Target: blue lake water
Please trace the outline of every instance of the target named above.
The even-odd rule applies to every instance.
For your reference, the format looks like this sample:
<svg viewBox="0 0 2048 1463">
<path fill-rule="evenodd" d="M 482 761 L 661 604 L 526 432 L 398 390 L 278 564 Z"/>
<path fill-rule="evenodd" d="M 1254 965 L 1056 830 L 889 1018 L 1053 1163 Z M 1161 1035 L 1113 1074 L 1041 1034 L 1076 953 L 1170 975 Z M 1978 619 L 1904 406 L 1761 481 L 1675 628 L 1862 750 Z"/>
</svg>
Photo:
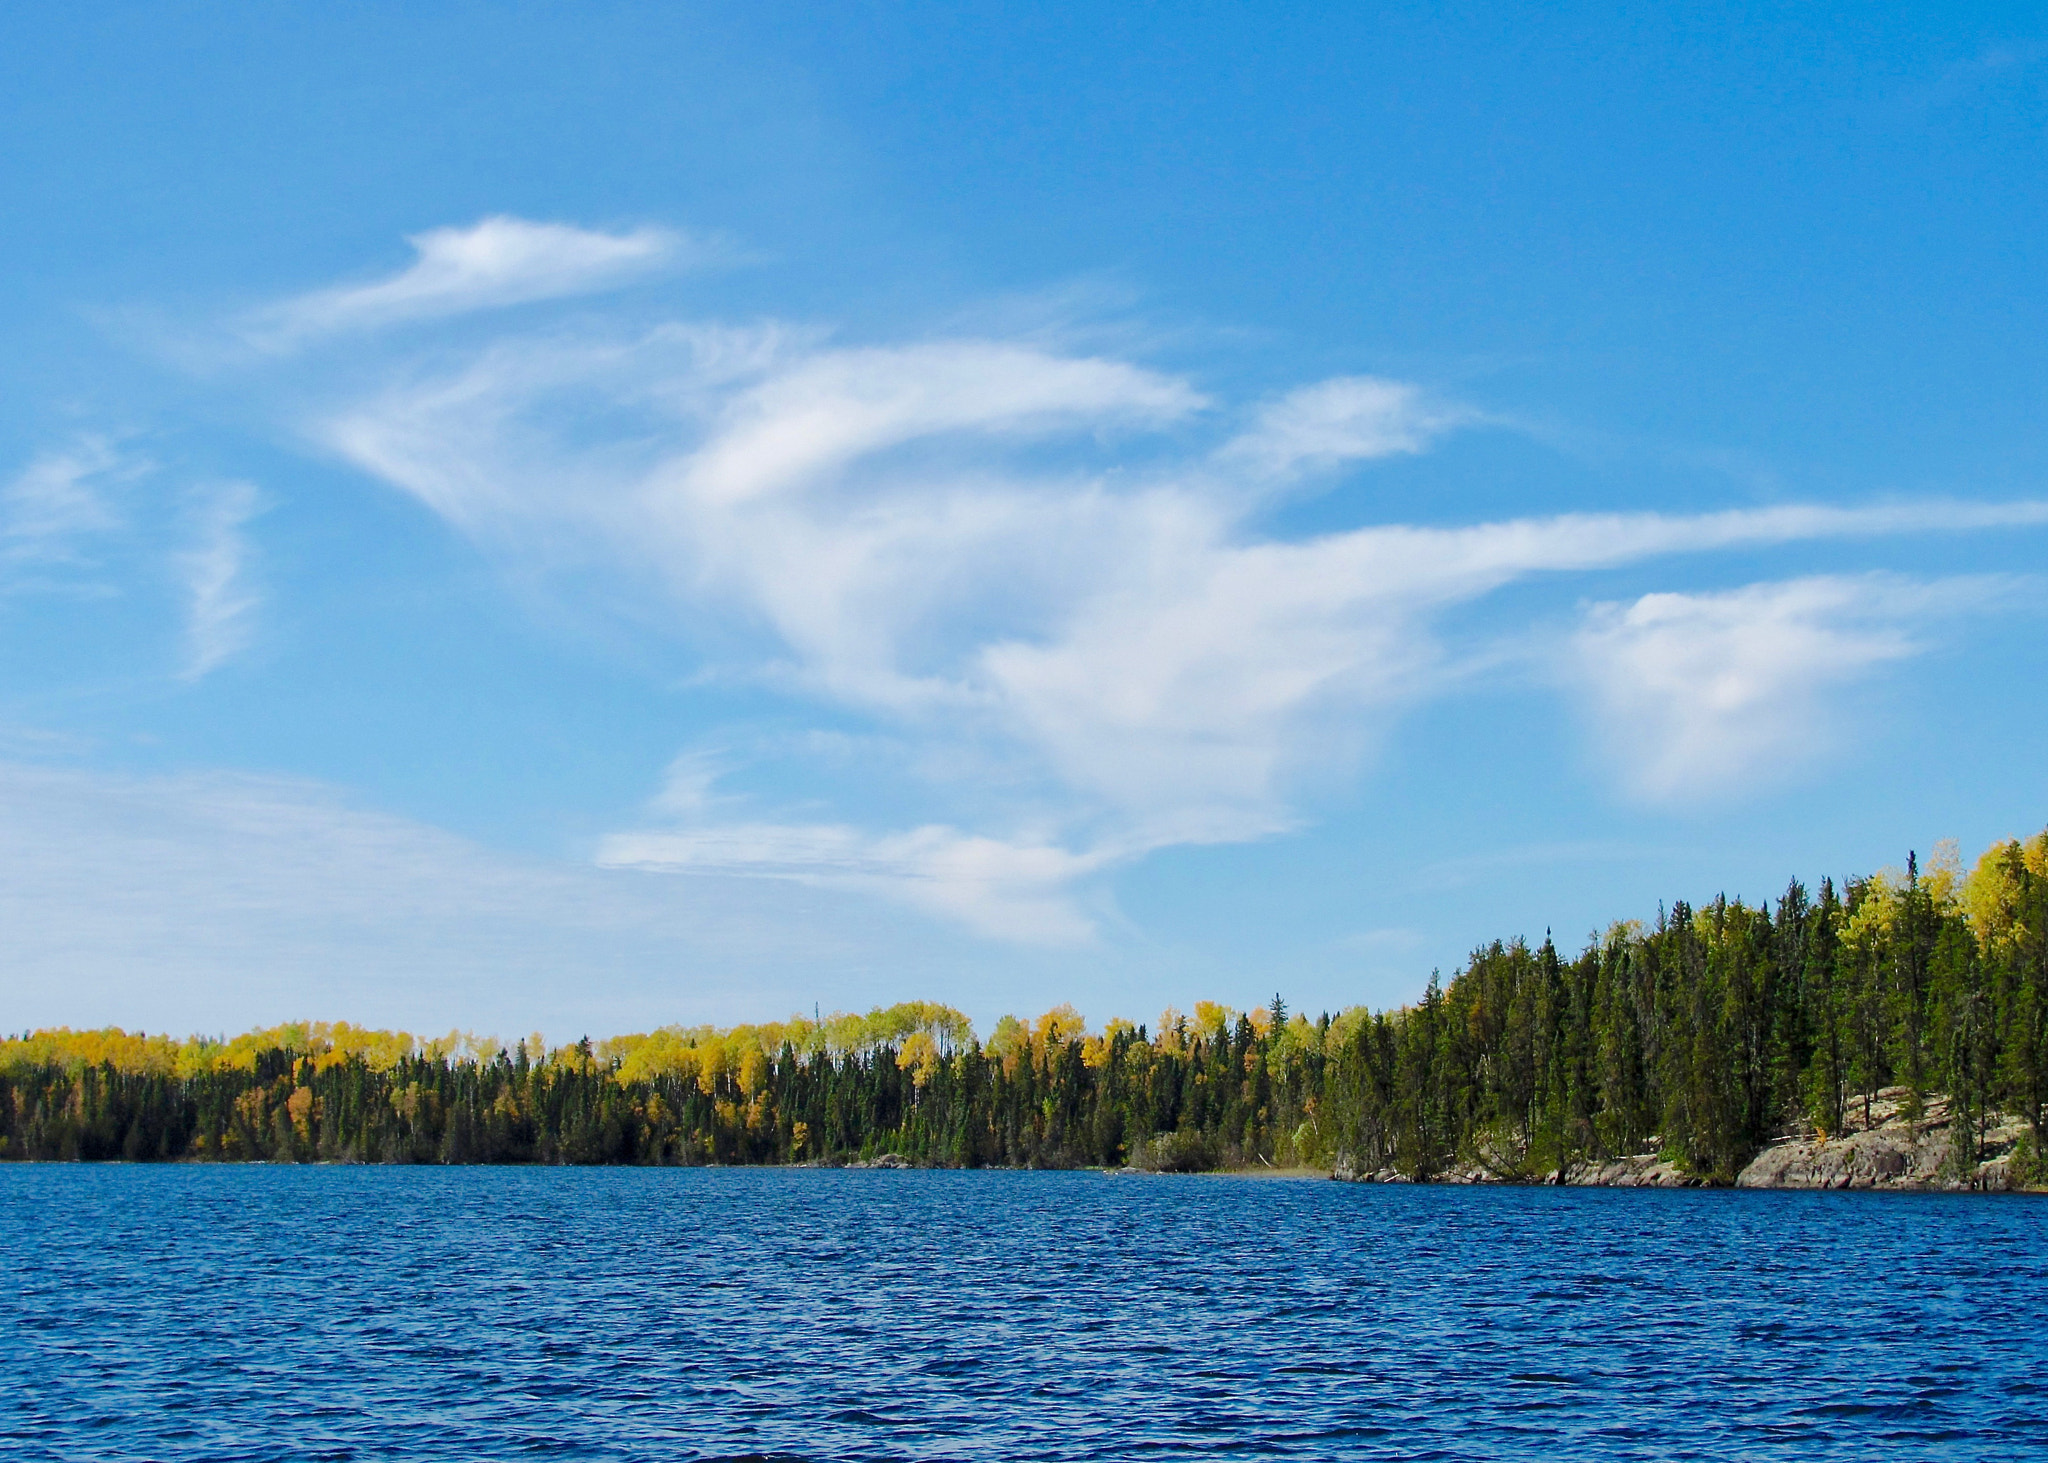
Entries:
<svg viewBox="0 0 2048 1463">
<path fill-rule="evenodd" d="M 0 1165 L 0 1247 L 7 1269 L 0 1367 L 8 1381 L 0 1453 L 10 1459 L 1067 1459 L 1285 1456 L 1425 1459 L 2048 1458 L 2048 1203 L 2019 1198 L 1837 1194 L 1432 1188 L 1086 1174 L 64 1166 Z"/>
</svg>

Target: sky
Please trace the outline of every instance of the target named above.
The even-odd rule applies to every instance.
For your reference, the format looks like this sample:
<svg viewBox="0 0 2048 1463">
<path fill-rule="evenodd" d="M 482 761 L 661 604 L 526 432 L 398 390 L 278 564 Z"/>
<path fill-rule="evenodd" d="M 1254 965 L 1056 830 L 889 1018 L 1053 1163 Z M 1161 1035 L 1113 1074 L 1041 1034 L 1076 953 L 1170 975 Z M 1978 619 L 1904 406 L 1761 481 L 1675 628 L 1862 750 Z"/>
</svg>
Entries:
<svg viewBox="0 0 2048 1463">
<path fill-rule="evenodd" d="M 576 1036 L 937 998 L 979 1021 L 1071 1001 L 1096 1022 L 1206 999 L 1316 1011 L 1401 1004 L 1492 938 L 1582 940 L 1676 899 L 1749 898 L 2048 825 L 2048 29 L 2035 6 L 1732 6 L 786 5 L 16 6 L 0 27 L 0 903 L 0 1023 L 225 1032 L 294 1018 Z"/>
</svg>

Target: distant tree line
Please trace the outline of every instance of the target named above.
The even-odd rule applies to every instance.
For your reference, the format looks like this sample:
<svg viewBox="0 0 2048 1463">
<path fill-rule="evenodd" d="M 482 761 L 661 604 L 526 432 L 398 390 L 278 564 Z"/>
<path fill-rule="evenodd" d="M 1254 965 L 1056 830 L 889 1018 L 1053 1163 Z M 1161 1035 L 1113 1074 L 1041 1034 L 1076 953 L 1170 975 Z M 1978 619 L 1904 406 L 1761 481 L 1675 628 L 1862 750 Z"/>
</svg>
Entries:
<svg viewBox="0 0 2048 1463">
<path fill-rule="evenodd" d="M 1795 882 L 1773 905 L 1674 903 L 1652 925 L 1618 924 L 1569 959 L 1552 944 L 1491 943 L 1410 1007 L 1306 1018 L 1281 1003 L 1243 1012 L 1204 1002 L 1148 1028 L 1117 1019 L 1095 1032 L 1067 1005 L 1027 1022 L 1005 1016 L 984 1040 L 951 1008 L 919 1002 L 860 1014 L 726 1029 L 680 1028 L 561 1047 L 301 1023 L 221 1041 L 54 1029 L 0 1042 L 0 1158 L 422 1163 L 733 1164 L 839 1163 L 895 1153 L 913 1162 L 964 1167 L 1327 1165 L 1340 1156 L 1423 1180 L 1477 1164 L 1503 1177 L 1541 1180 L 1577 1161 L 1660 1151 L 1706 1181 L 1727 1182 L 1760 1147 L 1790 1128 L 1840 1132 L 1886 1087 L 1904 1087 L 1909 1114 L 1936 1092 L 1950 1099 L 1960 1162 L 1971 1162 L 1994 1115 L 2017 1114 L 2031 1127 L 2020 1161 L 2038 1173 L 2048 1092 L 2048 835 L 1992 847 L 1966 876 L 1954 854 L 1812 891 Z"/>
</svg>

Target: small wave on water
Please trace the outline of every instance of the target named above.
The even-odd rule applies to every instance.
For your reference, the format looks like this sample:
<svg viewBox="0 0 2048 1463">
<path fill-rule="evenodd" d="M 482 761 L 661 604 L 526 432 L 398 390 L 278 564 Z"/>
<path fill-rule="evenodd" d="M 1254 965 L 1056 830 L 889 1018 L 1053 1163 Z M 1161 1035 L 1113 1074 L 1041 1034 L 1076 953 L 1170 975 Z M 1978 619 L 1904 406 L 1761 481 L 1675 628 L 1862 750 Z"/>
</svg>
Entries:
<svg viewBox="0 0 2048 1463">
<path fill-rule="evenodd" d="M 0 1357 L 10 1384 L 0 1450 L 9 1459 L 369 1459 L 816 1460 L 1300 1458 L 1415 1459 L 1966 1459 L 2048 1456 L 2047 1212 L 2028 1199 L 1815 1193 L 1443 1188 L 1057 1174 L 785 1170 L 544 1170 L 0 1165 L 0 1248 L 11 1280 Z"/>
</svg>

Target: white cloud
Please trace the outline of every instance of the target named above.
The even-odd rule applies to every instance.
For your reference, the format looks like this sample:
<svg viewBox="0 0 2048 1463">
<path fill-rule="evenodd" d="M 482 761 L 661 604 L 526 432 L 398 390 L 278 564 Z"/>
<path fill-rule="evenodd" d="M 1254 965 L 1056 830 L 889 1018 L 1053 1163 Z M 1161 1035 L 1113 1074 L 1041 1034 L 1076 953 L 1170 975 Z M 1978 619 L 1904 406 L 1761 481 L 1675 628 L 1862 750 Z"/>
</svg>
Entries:
<svg viewBox="0 0 2048 1463">
<path fill-rule="evenodd" d="M 247 643 L 256 596 L 246 580 L 250 549 L 242 528 L 260 509 L 258 492 L 248 483 L 230 482 L 193 490 L 180 500 L 135 492 L 136 481 L 153 476 L 153 464 L 88 438 L 67 449 L 42 454 L 0 491 L 0 591 L 51 593 L 94 600 L 125 598 L 141 588 L 153 598 L 168 577 L 176 584 L 184 630 L 182 679 L 198 679 L 240 651 Z"/>
<path fill-rule="evenodd" d="M 245 648 L 252 633 L 250 620 L 259 598 L 247 582 L 247 566 L 252 552 L 243 528 L 261 510 L 260 495 L 252 485 L 238 482 L 219 485 L 196 495 L 192 516 L 193 543 L 176 558 L 187 602 L 187 662 L 183 673 L 186 679 L 201 678 Z"/>
<path fill-rule="evenodd" d="M 720 413 L 715 432 L 674 487 L 696 504 L 722 506 L 794 489 L 815 488 L 862 456 L 953 433 L 1024 437 L 1124 421 L 1155 424 L 1183 417 L 1202 402 L 1185 384 L 1124 363 L 1096 358 L 1070 358 L 1004 342 L 943 341 L 897 348 L 823 352 L 788 363 L 731 400 Z"/>
<path fill-rule="evenodd" d="M 609 289 L 659 267 L 717 262 L 731 252 L 717 241 L 648 226 L 617 234 L 495 215 L 466 228 L 441 227 L 407 238 L 417 257 L 405 270 L 379 281 L 314 291 L 256 312 L 243 323 L 243 337 L 261 348 L 280 351 L 317 337 Z"/>
<path fill-rule="evenodd" d="M 1856 509 L 1797 506 L 1696 515 L 1566 515 L 1445 528 L 1374 526 L 1295 541 L 1262 540 L 1246 526 L 1248 495 L 1213 462 L 1159 467 L 1130 478 L 1036 466 L 1025 450 L 1086 432 L 1186 422 L 1203 404 L 1191 386 L 1126 365 L 977 340 L 834 352 L 785 333 L 736 349 L 729 339 L 674 333 L 580 353 L 501 345 L 458 377 L 391 392 L 335 418 L 325 433 L 339 449 L 485 538 L 551 553 L 573 540 L 664 585 L 685 626 L 707 644 L 739 645 L 743 671 L 779 667 L 782 684 L 893 719 L 936 747 L 964 741 L 1009 748 L 1010 776 L 1037 780 L 1028 816 L 1057 834 L 980 833 L 996 848 L 1067 850 L 1066 879 L 1167 844 L 1255 839 L 1294 825 L 1289 789 L 1302 772 L 1442 685 L 1450 672 L 1432 631 L 1437 614 L 1530 575 L 1599 569 L 1655 556 L 1795 541 L 2048 522 L 2048 505 L 1902 504 Z M 751 822 L 724 844 L 715 827 L 629 835 L 608 857 L 673 868 L 754 863 L 781 878 L 808 859 L 822 881 L 865 883 L 996 928 L 979 874 L 945 894 L 946 861 L 923 865 L 885 836 L 810 827 L 777 843 Z M 661 403 L 620 443 L 578 441 L 549 426 L 576 392 L 596 392 L 617 404 Z M 1299 459 L 1274 449 L 1244 460 L 1247 474 Z M 1357 449 L 1388 445 L 1359 431 Z"/>
<path fill-rule="evenodd" d="M 41 454 L 0 491 L 0 561 L 12 565 L 40 563 L 76 563 L 81 558 L 81 542 L 125 527 L 124 519 L 108 499 L 107 485 L 132 472 L 132 466 L 103 442 L 87 439 L 66 450 Z"/>
<path fill-rule="evenodd" d="M 1032 626 L 1075 584 L 1094 578 L 1096 559 L 1123 551 L 1124 509 L 1085 482 L 1040 483 L 977 464 L 990 450 L 1174 421 L 1198 409 L 1201 398 L 1182 383 L 1122 363 L 1068 358 L 1016 345 L 970 341 L 866 351 L 822 351 L 789 334 L 662 331 L 630 343 L 495 348 L 457 376 L 388 392 L 319 427 L 327 443 L 482 538 L 548 556 L 601 554 L 664 582 L 678 598 L 770 626 L 805 680 L 848 700 L 903 707 L 959 697 L 963 688 L 923 673 L 913 646 L 957 639 L 944 623 L 966 602 L 1009 604 Z M 638 407 L 625 443 L 576 441 L 554 429 L 562 403 L 596 395 L 617 411 Z M 901 460 L 922 449 L 937 460 Z"/>
<path fill-rule="evenodd" d="M 1342 377 L 1302 387 L 1261 408 L 1251 429 L 1226 445 L 1219 455 L 1225 463 L 1261 477 L 1282 477 L 1304 470 L 1326 468 L 1352 461 L 1424 452 L 1438 436 L 1469 419 L 1471 414 L 1432 404 L 1411 384 L 1371 377 Z"/>
<path fill-rule="evenodd" d="M 867 831 L 830 817 L 747 814 L 682 777 L 638 829 L 604 843 L 606 860 L 643 867 L 738 870 L 878 891 L 990 931 L 1086 929 L 1068 890 L 1092 873 L 1167 845 L 1261 838 L 1296 825 L 1298 788 L 1354 757 L 1393 716 L 1456 680 L 1459 660 L 1438 644 L 1443 613 L 1521 580 L 1741 547 L 2048 523 L 2048 505 L 1912 502 L 1856 508 L 1798 505 L 1703 514 L 1551 515 L 1450 527 L 1384 524 L 1285 540 L 1261 535 L 1254 514 L 1282 479 L 1344 461 L 1418 451 L 1474 414 L 1397 381 L 1344 377 L 1279 396 L 1219 448 L 1199 440 L 1216 413 L 1191 382 L 1128 362 L 1003 339 L 947 339 L 845 349 L 804 330 L 673 325 L 627 337 L 504 338 L 443 374 L 408 374 L 313 426 L 322 442 L 500 551 L 537 564 L 599 565 L 702 649 L 717 670 L 878 720 L 923 751 L 935 811 L 913 834 Z M 1624 660 L 1657 626 L 1622 620 L 1581 635 L 1581 661 Z M 1893 642 L 1870 629 L 1837 631 L 1829 650 L 1873 668 Z M 1786 623 L 1821 638 L 1826 621 L 1786 604 Z M 1670 711 L 1674 728 L 1706 713 Z"/>
<path fill-rule="evenodd" d="M 702 815 L 717 805 L 715 785 L 727 769 L 724 756 L 708 749 L 682 753 L 673 759 L 664 773 L 661 790 L 649 805 L 655 810 L 671 816 L 686 817 Z"/>
<path fill-rule="evenodd" d="M 900 833 L 876 835 L 843 825 L 727 823 L 700 827 L 612 834 L 597 852 L 600 866 L 771 878 L 877 895 L 959 923 L 989 937 L 1025 943 L 1059 945 L 1080 942 L 1092 933 L 1092 924 L 1072 906 L 1071 885 L 1111 861 L 1107 853 L 1077 854 L 1049 843 L 1021 843 L 964 833 L 951 827 L 928 826 Z"/>
<path fill-rule="evenodd" d="M 1961 579 L 1923 583 L 1883 575 L 1807 578 L 1705 594 L 1650 593 L 1629 603 L 1592 605 L 1571 643 L 1572 671 L 1590 690 L 1600 740 L 1623 769 L 1630 791 L 1649 802 L 1688 801 L 1719 794 L 1748 780 L 1778 781 L 1833 747 L 1836 735 L 1831 694 L 1925 648 L 1918 629 L 1933 615 L 1982 604 L 2009 591 L 2003 580 Z"/>
<path fill-rule="evenodd" d="M 1564 516 L 1443 529 L 1371 527 L 1296 543 L 1236 542 L 1213 520 L 1210 535 L 1160 536 L 1171 566 L 1119 579 L 1074 606 L 1062 630 L 1035 640 L 997 642 L 981 651 L 979 681 L 1072 788 L 1114 807 L 1147 842 L 1217 841 L 1261 836 L 1288 825 L 1286 785 L 1299 757 L 1320 753 L 1319 724 L 1369 725 L 1442 688 L 1450 671 L 1433 636 L 1435 615 L 1531 575 L 1606 568 L 1657 555 L 1875 532 L 2048 521 L 2048 505 L 1927 505 L 1870 510 L 1778 509 L 1690 517 L 1658 515 Z"/>
</svg>

